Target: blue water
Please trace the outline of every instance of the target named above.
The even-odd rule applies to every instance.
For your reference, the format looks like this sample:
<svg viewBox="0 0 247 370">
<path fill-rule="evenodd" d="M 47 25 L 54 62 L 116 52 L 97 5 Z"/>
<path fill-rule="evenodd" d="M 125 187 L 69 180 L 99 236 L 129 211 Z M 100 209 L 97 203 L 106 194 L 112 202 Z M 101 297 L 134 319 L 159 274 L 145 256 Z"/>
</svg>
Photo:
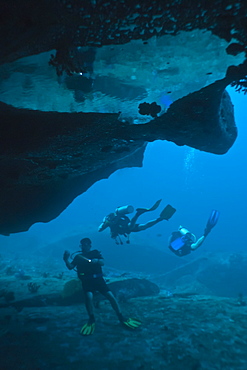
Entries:
<svg viewBox="0 0 247 370">
<path fill-rule="evenodd" d="M 207 252 L 220 251 L 227 251 L 231 252 L 246 251 L 247 246 L 246 225 L 246 216 L 247 202 L 246 198 L 247 180 L 246 170 L 247 166 L 247 157 L 246 140 L 247 136 L 246 113 L 247 96 L 237 93 L 233 89 L 229 89 L 235 109 L 235 118 L 239 132 L 237 140 L 227 154 L 220 156 L 203 152 L 187 147 L 179 147 L 172 143 L 164 141 L 157 141 L 148 145 L 142 168 L 129 168 L 118 171 L 111 175 L 109 179 L 100 181 L 92 186 L 88 191 L 80 196 L 56 219 L 46 224 L 40 223 L 32 226 L 28 232 L 15 234 L 8 237 L 0 236 L 1 250 L 7 248 L 25 251 L 25 248 L 41 248 L 52 242 L 62 240 L 73 235 L 88 236 L 97 235 L 97 244 L 102 234 L 97 234 L 97 229 L 105 215 L 115 210 L 119 206 L 129 204 L 135 207 L 149 207 L 158 199 L 163 199 L 159 209 L 152 213 L 141 216 L 140 222 L 157 217 L 168 202 L 178 210 L 169 222 L 164 221 L 150 229 L 133 235 L 134 242 L 143 245 L 147 245 L 167 252 L 167 241 L 169 234 L 181 225 L 187 228 L 199 237 L 203 232 L 208 217 L 212 209 L 220 210 L 220 218 L 218 224 L 208 237 L 204 245 L 196 252 L 197 257 Z M 114 241 L 109 238 L 109 246 L 115 247 Z M 109 234 L 109 230 L 105 230 L 103 234 Z M 72 250 L 78 246 L 71 245 Z"/>
</svg>

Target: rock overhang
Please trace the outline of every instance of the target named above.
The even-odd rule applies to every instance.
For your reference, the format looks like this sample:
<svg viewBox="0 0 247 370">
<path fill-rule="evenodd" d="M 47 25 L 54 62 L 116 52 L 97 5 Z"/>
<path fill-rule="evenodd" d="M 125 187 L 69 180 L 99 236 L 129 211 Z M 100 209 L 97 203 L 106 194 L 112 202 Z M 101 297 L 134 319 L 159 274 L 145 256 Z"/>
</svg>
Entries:
<svg viewBox="0 0 247 370">
<path fill-rule="evenodd" d="M 223 155 L 233 144 L 237 134 L 232 105 L 225 89 L 229 84 L 246 76 L 245 56 L 246 32 L 243 26 L 244 8 L 242 2 L 237 3 L 226 1 L 216 2 L 213 10 L 200 1 L 193 9 L 188 1 L 159 3 L 151 1 L 139 2 L 122 1 L 118 3 L 109 1 L 81 2 L 66 1 L 42 2 L 36 8 L 29 2 L 18 0 L 10 13 L 10 3 L 5 4 L 5 14 L 11 15 L 11 22 L 2 22 L 2 30 L 8 31 L 8 43 L 1 37 L 2 53 L 1 63 L 17 60 L 12 64 L 8 75 L 8 66 L 2 66 L 3 83 L 10 87 L 9 78 L 13 80 L 15 66 L 23 63 L 20 58 L 56 49 L 55 62 L 56 70 L 46 64 L 54 97 L 59 95 L 56 85 L 65 84 L 63 91 L 66 97 L 60 109 L 56 104 L 61 99 L 55 99 L 49 107 L 47 98 L 49 89 L 44 84 L 42 91 L 43 97 L 35 103 L 30 92 L 35 81 L 28 72 L 16 98 L 9 88 L 5 92 L 6 104 L 1 104 L 1 181 L 2 189 L 1 210 L 1 233 L 6 234 L 26 230 L 36 221 L 46 222 L 55 217 L 79 194 L 86 190 L 94 182 L 121 167 L 141 165 L 143 152 L 146 142 L 159 139 L 173 141 L 179 145 L 188 145 L 199 149 Z M 139 114 L 137 107 L 143 102 L 160 104 L 161 110 L 159 115 Z M 94 79 L 97 90 L 76 87 L 76 81 L 70 81 L 81 78 L 80 73 L 90 73 L 84 79 Z M 87 67 L 89 71 L 85 71 L 85 63 L 78 56 L 78 51 L 93 50 L 94 55 Z M 59 84 L 55 71 L 64 72 Z M 107 77 L 115 87 L 109 91 Z M 129 88 L 131 100 L 124 96 Z M 42 75 L 44 67 L 35 70 Z M 95 110 L 90 113 L 90 101 Z M 18 8 L 23 16 L 17 17 Z M 72 113 L 55 113 L 60 110 Z M 39 23 L 36 18 L 40 8 Z M 180 48 L 173 45 L 175 39 Z M 28 197 L 32 201 L 27 208 Z M 43 107 L 38 105 L 43 101 Z M 55 112 L 41 112 L 47 110 Z"/>
</svg>

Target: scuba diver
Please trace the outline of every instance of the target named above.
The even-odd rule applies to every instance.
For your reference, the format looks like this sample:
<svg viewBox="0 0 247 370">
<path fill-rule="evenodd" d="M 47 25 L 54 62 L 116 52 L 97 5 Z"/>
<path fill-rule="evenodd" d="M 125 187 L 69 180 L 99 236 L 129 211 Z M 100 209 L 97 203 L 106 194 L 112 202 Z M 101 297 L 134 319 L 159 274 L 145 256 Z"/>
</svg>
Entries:
<svg viewBox="0 0 247 370">
<path fill-rule="evenodd" d="M 142 324 L 139 320 L 131 318 L 126 319 L 122 314 L 116 299 L 106 283 L 103 277 L 102 267 L 104 264 L 103 258 L 101 254 L 98 250 L 91 250 L 92 243 L 89 238 L 83 238 L 80 242 L 81 251 L 77 252 L 75 256 L 71 262 L 69 262 L 70 254 L 69 250 L 64 252 L 63 259 L 66 265 L 69 270 L 76 268 L 78 277 L 81 281 L 83 290 L 85 295 L 85 305 L 89 317 L 88 322 L 81 328 L 80 335 L 87 336 L 93 334 L 95 329 L 95 319 L 93 309 L 93 294 L 97 291 L 99 292 L 108 299 L 112 307 L 116 313 L 119 320 L 122 325 L 130 329 L 137 329 Z"/>
<path fill-rule="evenodd" d="M 212 229 L 217 223 L 219 218 L 219 211 L 215 210 L 212 210 L 205 229 L 203 235 L 196 241 L 196 236 L 185 228 L 180 225 L 178 231 L 172 232 L 172 233 L 169 239 L 169 249 L 175 254 L 180 257 L 187 255 L 201 246 L 205 239 Z"/>
<path fill-rule="evenodd" d="M 159 217 L 144 224 L 138 224 L 136 223 L 139 216 L 146 212 L 152 211 L 157 209 L 161 201 L 162 200 L 158 200 L 151 208 L 137 208 L 136 213 L 132 219 L 125 215 L 134 212 L 134 207 L 130 205 L 117 208 L 114 213 L 111 213 L 103 219 L 103 221 L 99 227 L 97 231 L 101 232 L 109 226 L 110 230 L 111 238 L 115 239 L 116 244 L 123 244 L 120 235 L 122 235 L 127 238 L 126 243 L 130 244 L 129 237 L 130 232 L 137 232 L 145 230 L 164 220 L 169 220 L 176 211 L 176 209 L 169 204 L 164 208 Z"/>
</svg>

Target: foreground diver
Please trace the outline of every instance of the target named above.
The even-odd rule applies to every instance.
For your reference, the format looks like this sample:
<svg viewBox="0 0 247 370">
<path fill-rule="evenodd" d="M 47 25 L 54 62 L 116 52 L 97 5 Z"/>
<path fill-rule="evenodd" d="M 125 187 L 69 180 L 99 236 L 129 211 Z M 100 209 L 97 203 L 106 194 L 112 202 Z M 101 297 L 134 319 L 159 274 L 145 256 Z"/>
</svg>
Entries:
<svg viewBox="0 0 247 370">
<path fill-rule="evenodd" d="M 69 263 L 70 252 L 66 251 L 64 252 L 63 259 L 68 269 L 71 270 L 76 267 L 78 276 L 82 283 L 82 288 L 85 295 L 85 305 L 89 318 L 87 323 L 81 328 L 80 334 L 85 336 L 93 334 L 95 329 L 95 319 L 93 311 L 93 293 L 98 291 L 108 299 L 118 318 L 121 324 L 128 328 L 133 329 L 137 328 L 142 324 L 139 320 L 131 318 L 125 319 L 121 312 L 118 304 L 113 294 L 107 285 L 103 277 L 102 268 L 104 264 L 103 258 L 101 254 L 98 250 L 91 250 L 91 240 L 88 238 L 83 238 L 80 243 L 81 252 L 75 256 L 73 260 Z"/>
<path fill-rule="evenodd" d="M 118 207 L 115 211 L 115 213 L 111 213 L 105 217 L 101 225 L 99 226 L 98 231 L 100 232 L 104 230 L 108 227 L 110 228 L 111 237 L 115 240 L 116 244 L 123 244 L 120 235 L 124 235 L 127 239 L 126 243 L 129 243 L 129 234 L 132 232 L 137 232 L 145 230 L 151 227 L 164 220 L 169 220 L 176 211 L 176 209 L 169 204 L 164 208 L 159 217 L 144 224 L 138 224 L 136 223 L 139 216 L 146 212 L 152 211 L 157 209 L 161 201 L 162 200 L 158 200 L 151 208 L 137 208 L 134 216 L 131 220 L 125 215 L 133 212 L 134 210 L 133 206 L 128 206 Z"/>
<path fill-rule="evenodd" d="M 203 235 L 197 241 L 195 235 L 190 232 L 185 228 L 181 226 L 179 227 L 178 231 L 173 232 L 169 239 L 169 249 L 175 254 L 180 257 L 187 255 L 201 246 L 205 239 L 212 229 L 217 223 L 219 218 L 219 213 L 217 210 L 213 210 L 210 215 Z"/>
</svg>

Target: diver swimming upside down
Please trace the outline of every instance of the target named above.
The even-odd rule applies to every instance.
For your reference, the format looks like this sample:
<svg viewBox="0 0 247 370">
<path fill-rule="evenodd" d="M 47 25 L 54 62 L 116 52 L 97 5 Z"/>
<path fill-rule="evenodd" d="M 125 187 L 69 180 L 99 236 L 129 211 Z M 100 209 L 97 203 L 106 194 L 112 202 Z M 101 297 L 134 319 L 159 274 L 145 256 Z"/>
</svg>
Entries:
<svg viewBox="0 0 247 370">
<path fill-rule="evenodd" d="M 217 224 L 219 217 L 220 213 L 216 210 L 212 210 L 212 211 L 206 225 L 203 235 L 197 240 L 195 235 L 185 228 L 179 225 L 178 231 L 173 231 L 169 239 L 169 243 L 168 247 L 173 253 L 180 257 L 190 254 L 193 251 L 197 249 L 201 246 L 205 239 L 211 231 L 213 227 Z"/>
</svg>

